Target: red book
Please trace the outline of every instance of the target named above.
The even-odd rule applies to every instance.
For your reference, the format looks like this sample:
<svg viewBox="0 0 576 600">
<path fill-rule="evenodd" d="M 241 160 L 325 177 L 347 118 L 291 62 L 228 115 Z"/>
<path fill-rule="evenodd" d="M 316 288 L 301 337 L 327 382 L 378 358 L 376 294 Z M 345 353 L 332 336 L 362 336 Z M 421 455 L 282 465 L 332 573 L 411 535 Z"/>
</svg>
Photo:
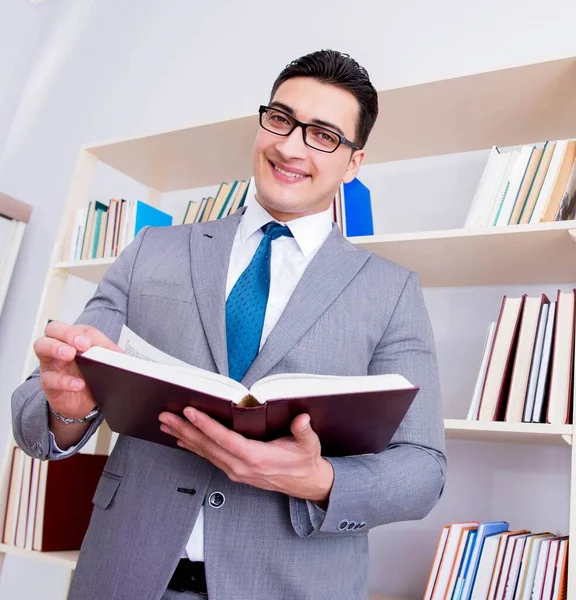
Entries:
<svg viewBox="0 0 576 600">
<path fill-rule="evenodd" d="M 376 453 L 385 449 L 402 421 L 419 389 L 401 376 L 392 374 L 358 377 L 321 376 L 291 373 L 267 377 L 255 383 L 250 390 L 231 378 L 190 366 L 184 367 L 156 363 L 95 346 L 75 359 L 111 429 L 115 432 L 177 448 L 175 437 L 161 432 L 158 417 L 163 410 L 181 415 L 185 407 L 192 406 L 246 437 L 266 441 L 289 435 L 291 421 L 301 413 L 309 413 L 313 429 L 320 438 L 323 456 L 337 456 Z"/>
</svg>

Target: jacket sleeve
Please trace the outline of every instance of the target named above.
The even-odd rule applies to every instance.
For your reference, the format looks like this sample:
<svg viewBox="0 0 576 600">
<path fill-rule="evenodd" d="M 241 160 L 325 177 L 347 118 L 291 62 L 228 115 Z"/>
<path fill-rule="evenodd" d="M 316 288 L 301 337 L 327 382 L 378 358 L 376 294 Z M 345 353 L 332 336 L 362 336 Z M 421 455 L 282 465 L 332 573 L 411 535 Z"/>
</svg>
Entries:
<svg viewBox="0 0 576 600">
<path fill-rule="evenodd" d="M 444 487 L 446 466 L 444 429 L 436 355 L 432 329 L 417 276 L 410 272 L 385 333 L 376 348 L 370 363 L 368 374 L 399 373 L 420 389 L 410 409 L 386 450 L 378 454 L 366 456 L 327 458 L 333 466 L 335 477 L 326 512 L 321 514 L 317 509 L 313 520 L 309 502 L 290 498 L 290 509 L 293 528 L 299 536 L 306 537 L 322 533 L 342 535 L 353 535 L 362 530 L 393 522 L 423 519 L 438 502 Z"/>
<path fill-rule="evenodd" d="M 54 460 L 63 459 L 79 451 L 87 442 L 103 420 L 101 415 L 92 421 L 85 435 L 70 452 L 57 452 L 51 442 L 49 427 L 49 413 L 47 399 L 40 386 L 38 367 L 12 394 L 12 421 L 14 438 L 25 453 L 35 458 Z M 142 244 L 147 228 L 144 228 L 114 262 L 100 283 L 94 295 L 89 301 L 75 323 L 94 326 L 114 342 L 118 341 L 123 324 L 126 323 L 129 288 L 134 264 Z"/>
</svg>

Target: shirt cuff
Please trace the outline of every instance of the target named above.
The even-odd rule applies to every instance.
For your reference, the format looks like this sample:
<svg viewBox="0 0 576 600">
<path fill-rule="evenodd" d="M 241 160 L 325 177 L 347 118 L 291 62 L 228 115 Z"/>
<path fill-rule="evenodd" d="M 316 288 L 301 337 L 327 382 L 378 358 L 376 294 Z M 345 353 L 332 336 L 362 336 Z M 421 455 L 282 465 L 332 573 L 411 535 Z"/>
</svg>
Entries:
<svg viewBox="0 0 576 600">
<path fill-rule="evenodd" d="M 64 451 L 59 448 L 55 440 L 54 434 L 50 431 L 49 433 L 51 454 L 55 456 L 65 456 L 72 453 L 76 449 L 76 445 L 72 446 L 68 449 Z"/>
<path fill-rule="evenodd" d="M 315 530 L 319 529 L 324 521 L 326 515 L 326 511 L 322 509 L 314 503 L 308 500 L 306 500 L 309 515 L 311 523 L 314 529 Z"/>
</svg>

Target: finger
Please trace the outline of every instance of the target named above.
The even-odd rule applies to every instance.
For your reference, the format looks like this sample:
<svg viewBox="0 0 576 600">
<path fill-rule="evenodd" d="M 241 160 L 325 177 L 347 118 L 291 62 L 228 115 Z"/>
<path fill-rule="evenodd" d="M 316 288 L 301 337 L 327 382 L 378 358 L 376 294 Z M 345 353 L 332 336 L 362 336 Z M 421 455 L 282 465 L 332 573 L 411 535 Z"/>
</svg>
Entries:
<svg viewBox="0 0 576 600">
<path fill-rule="evenodd" d="M 258 448 L 255 446 L 261 446 L 260 442 L 250 440 L 226 427 L 206 414 L 191 407 L 187 407 L 184 411 L 185 416 L 194 426 L 211 440 L 219 447 L 224 449 L 231 454 L 243 461 L 249 462 L 251 458 L 257 454 Z"/>
<path fill-rule="evenodd" d="M 40 375 L 40 381 L 42 389 L 46 392 L 53 391 L 69 391 L 74 392 L 83 390 L 85 386 L 85 383 L 82 379 L 53 371 L 46 371 Z"/>
<path fill-rule="evenodd" d="M 41 361 L 52 360 L 57 360 L 67 362 L 71 362 L 76 357 L 76 349 L 68 344 L 62 342 L 54 338 L 44 337 L 34 341 L 34 351 Z"/>
<path fill-rule="evenodd" d="M 300 414 L 292 421 L 290 429 L 297 442 L 301 445 L 307 448 L 313 448 L 319 445 L 319 439 L 317 435 L 312 429 L 309 415 L 305 414 Z"/>
<path fill-rule="evenodd" d="M 57 321 L 53 321 L 47 325 L 45 330 L 46 336 L 52 338 L 62 341 L 73 347 L 78 351 L 83 352 L 95 345 L 110 349 L 119 351 L 121 349 L 101 332 L 95 328 L 87 325 L 71 325 Z"/>
<path fill-rule="evenodd" d="M 171 413 L 162 413 L 159 420 L 170 428 L 170 433 L 196 449 L 193 450 L 206 458 L 213 457 L 227 464 L 238 466 L 238 463 L 243 461 L 242 457 L 234 454 L 227 445 L 228 433 L 241 438 L 245 443 L 249 441 L 235 433 L 218 423 L 219 427 L 219 433 L 215 440 L 197 427 L 198 419 L 192 424 L 187 420 L 183 419 L 178 416 Z M 196 411 L 198 415 L 201 415 L 212 421 L 208 416 Z M 240 452 L 244 454 L 244 449 Z"/>
</svg>

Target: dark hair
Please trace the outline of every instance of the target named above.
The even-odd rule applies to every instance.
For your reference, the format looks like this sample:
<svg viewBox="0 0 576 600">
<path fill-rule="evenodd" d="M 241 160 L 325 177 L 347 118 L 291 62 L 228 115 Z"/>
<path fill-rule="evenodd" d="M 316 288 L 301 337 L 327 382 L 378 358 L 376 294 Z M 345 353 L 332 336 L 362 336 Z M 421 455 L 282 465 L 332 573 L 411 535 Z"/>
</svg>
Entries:
<svg viewBox="0 0 576 600">
<path fill-rule="evenodd" d="M 370 80 L 367 71 L 348 55 L 334 50 L 320 50 L 298 58 L 287 65 L 274 82 L 271 93 L 271 100 L 282 83 L 294 77 L 310 77 L 320 82 L 334 85 L 348 91 L 354 95 L 359 104 L 360 109 L 356 129 L 356 138 L 355 142 L 361 149 L 365 145 L 378 115 L 378 100 L 377 93 Z"/>
</svg>

